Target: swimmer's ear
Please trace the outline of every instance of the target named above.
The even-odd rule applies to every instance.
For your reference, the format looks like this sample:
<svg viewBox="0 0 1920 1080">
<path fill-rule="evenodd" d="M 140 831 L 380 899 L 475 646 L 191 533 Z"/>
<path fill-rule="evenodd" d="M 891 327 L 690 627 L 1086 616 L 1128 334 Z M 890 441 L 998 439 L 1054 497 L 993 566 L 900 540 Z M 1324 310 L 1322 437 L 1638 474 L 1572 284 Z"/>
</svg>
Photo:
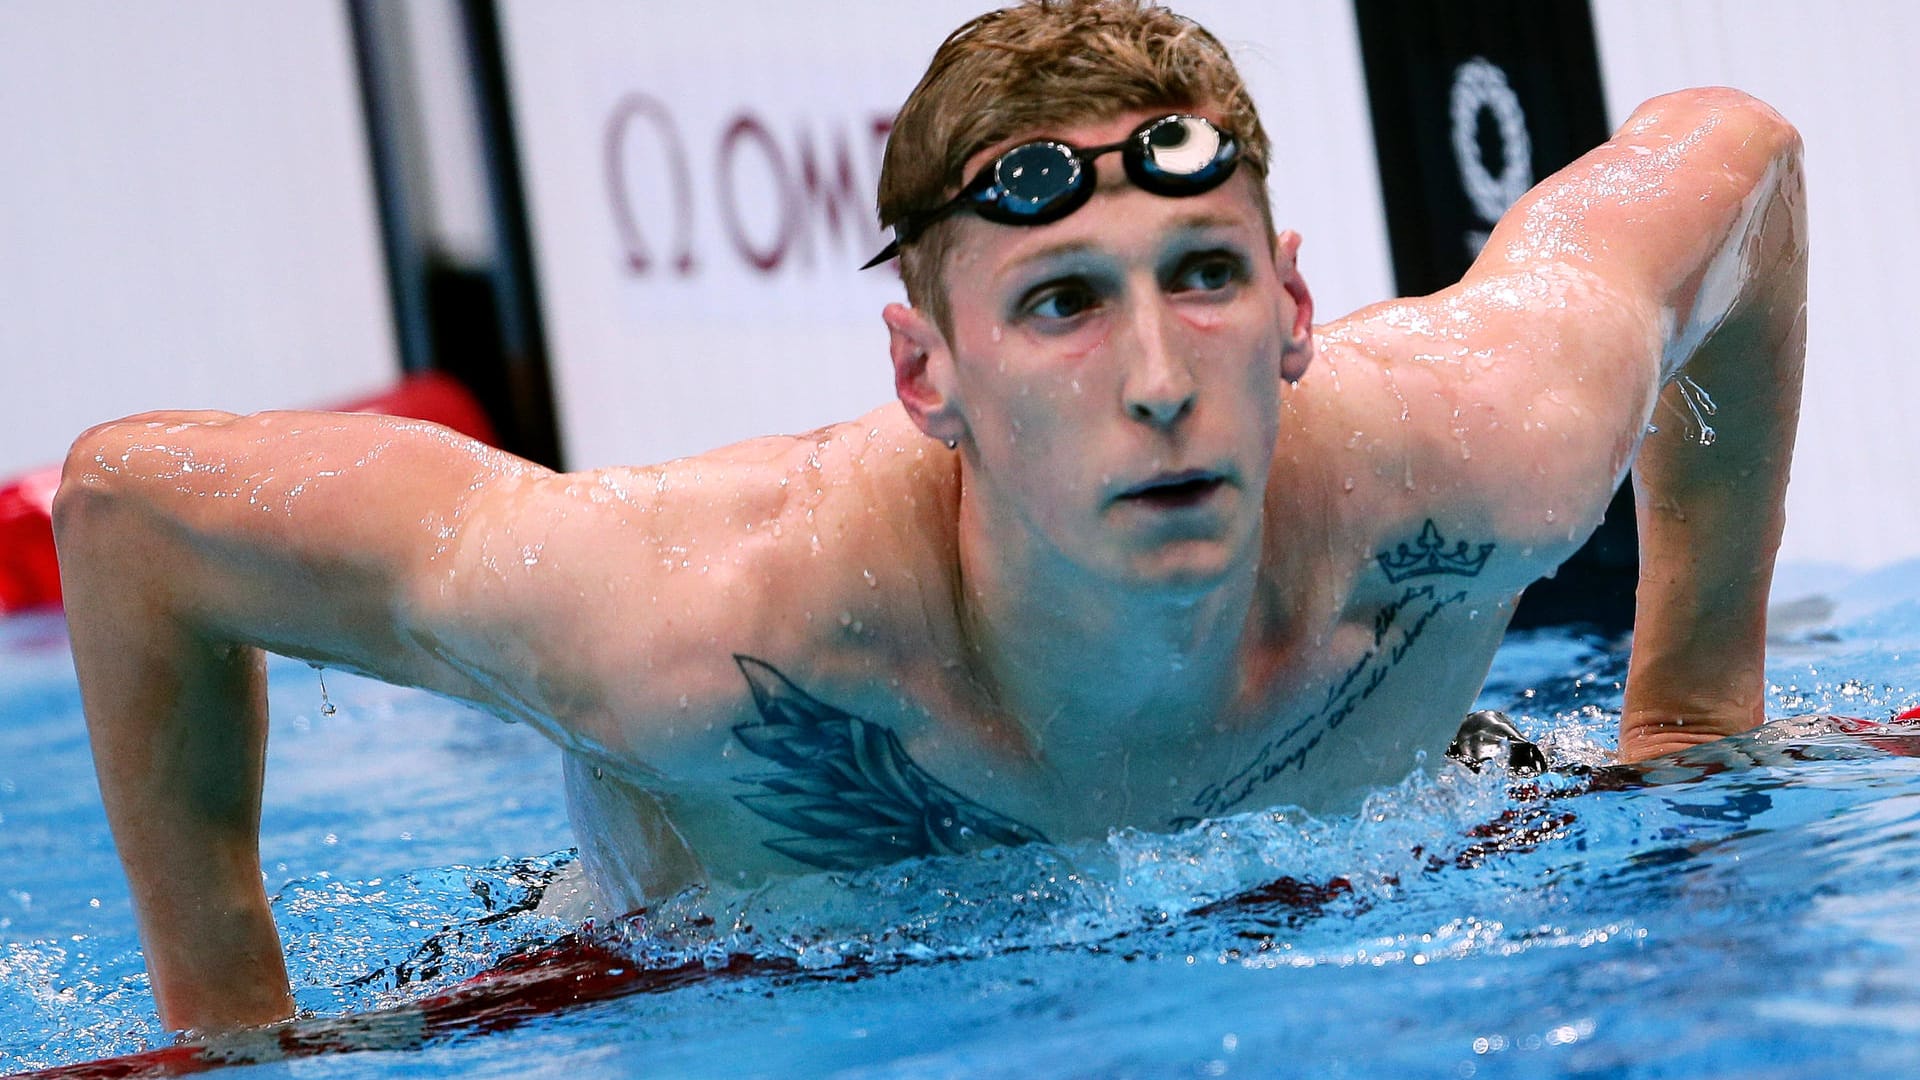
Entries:
<svg viewBox="0 0 1920 1080">
<path fill-rule="evenodd" d="M 1274 249 L 1275 268 L 1284 291 L 1293 300 L 1295 308 L 1287 343 L 1282 347 L 1281 374 L 1288 382 L 1297 382 L 1305 373 L 1313 359 L 1312 319 L 1314 308 L 1311 292 L 1298 266 L 1298 254 L 1302 239 L 1296 231 L 1286 230 L 1276 234 Z"/>
<path fill-rule="evenodd" d="M 881 313 L 888 330 L 897 396 L 916 426 L 929 436 L 949 443 L 965 436 L 965 423 L 957 404 L 950 351 L 942 333 L 926 314 L 903 303 L 890 303 Z"/>
</svg>

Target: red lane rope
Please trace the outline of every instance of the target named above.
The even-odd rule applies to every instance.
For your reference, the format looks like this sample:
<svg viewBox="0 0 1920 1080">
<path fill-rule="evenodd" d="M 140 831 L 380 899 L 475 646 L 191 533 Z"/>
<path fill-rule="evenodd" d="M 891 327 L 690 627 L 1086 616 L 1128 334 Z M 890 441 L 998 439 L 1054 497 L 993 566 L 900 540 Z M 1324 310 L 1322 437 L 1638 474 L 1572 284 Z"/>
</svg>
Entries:
<svg viewBox="0 0 1920 1080">
<path fill-rule="evenodd" d="M 602 945 L 578 935 L 568 935 L 548 946 L 507 958 L 498 965 L 443 992 L 403 1005 L 367 1013 L 292 1021 L 211 1039 L 20 1074 L 15 1080 L 125 1080 L 193 1075 L 231 1065 L 273 1062 L 333 1053 L 414 1050 L 452 1037 L 504 1031 L 575 1006 L 635 994 L 666 992 L 696 983 L 745 977 L 801 974 L 794 960 L 734 955 L 718 967 L 692 962 L 666 969 L 646 969 Z M 860 978 L 869 972 L 857 966 L 839 977 Z"/>
</svg>

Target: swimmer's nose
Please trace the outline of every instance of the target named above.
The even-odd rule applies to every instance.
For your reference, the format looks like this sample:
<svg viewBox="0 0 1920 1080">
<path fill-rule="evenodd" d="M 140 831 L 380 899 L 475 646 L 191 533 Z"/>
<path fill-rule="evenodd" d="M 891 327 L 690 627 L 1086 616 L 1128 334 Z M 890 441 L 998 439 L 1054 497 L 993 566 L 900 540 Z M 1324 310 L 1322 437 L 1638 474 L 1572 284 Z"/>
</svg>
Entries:
<svg viewBox="0 0 1920 1080">
<path fill-rule="evenodd" d="M 1130 417 L 1158 428 L 1171 428 L 1193 408 L 1196 387 L 1190 364 L 1168 339 L 1168 325 L 1153 304 L 1145 304 L 1133 320 L 1137 347 L 1123 389 L 1126 411 Z"/>
</svg>

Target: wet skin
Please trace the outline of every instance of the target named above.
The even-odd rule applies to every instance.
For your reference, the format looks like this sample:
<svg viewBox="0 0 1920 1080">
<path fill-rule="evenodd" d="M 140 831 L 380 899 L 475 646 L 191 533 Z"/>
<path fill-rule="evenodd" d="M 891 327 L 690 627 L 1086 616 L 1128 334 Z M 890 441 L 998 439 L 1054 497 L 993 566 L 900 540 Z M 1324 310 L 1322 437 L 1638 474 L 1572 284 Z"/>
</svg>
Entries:
<svg viewBox="0 0 1920 1080">
<path fill-rule="evenodd" d="M 949 331 L 904 305 L 885 311 L 899 401 L 807 436 L 761 439 L 660 466 L 557 475 L 424 424 L 323 414 L 154 414 L 99 427 L 76 443 L 56 512 L 74 646 L 106 804 L 132 885 L 162 1015 L 172 1025 L 226 1026 L 284 1015 L 287 989 L 258 873 L 257 806 L 265 726 L 259 648 L 437 690 L 540 727 L 566 750 L 570 806 L 587 865 L 616 909 L 697 881 L 733 882 L 1006 843 L 1098 837 L 1118 825 L 1160 829 L 1280 802 L 1336 811 L 1442 753 L 1477 691 L 1519 591 L 1578 547 L 1637 452 L 1645 566 L 1622 747 L 1634 759 L 1745 729 L 1760 719 L 1759 665 L 1804 343 L 1805 249 L 1796 135 L 1772 110 L 1732 91 L 1695 91 L 1650 101 L 1611 142 L 1540 186 L 1510 213 L 1461 285 L 1315 326 L 1295 233 L 1270 237 L 1244 178 L 1189 200 L 1148 195 L 1111 173 L 1089 204 L 1061 222 L 1027 230 L 956 218 Z M 1677 420 L 1643 434 L 1679 364 L 1722 402 L 1712 451 L 1687 443 Z M 1051 134 L 1082 145 L 1118 140 L 1148 114 Z"/>
</svg>

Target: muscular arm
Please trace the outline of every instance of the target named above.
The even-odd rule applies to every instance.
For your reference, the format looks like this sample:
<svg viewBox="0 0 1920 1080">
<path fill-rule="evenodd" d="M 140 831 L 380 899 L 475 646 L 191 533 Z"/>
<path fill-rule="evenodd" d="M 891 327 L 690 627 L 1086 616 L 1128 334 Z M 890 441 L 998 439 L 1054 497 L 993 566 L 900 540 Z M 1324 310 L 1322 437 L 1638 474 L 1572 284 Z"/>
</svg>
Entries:
<svg viewBox="0 0 1920 1080">
<path fill-rule="evenodd" d="M 1621 755 L 1631 761 L 1745 730 L 1762 721 L 1766 598 L 1783 525 L 1783 502 L 1797 417 L 1804 355 L 1807 247 L 1799 136 L 1777 113 L 1738 91 L 1711 88 L 1667 95 L 1644 104 L 1611 140 L 1535 190 L 1497 228 L 1475 273 L 1492 276 L 1518 269 L 1579 274 L 1607 312 L 1581 311 L 1575 318 L 1613 320 L 1626 331 L 1615 339 L 1616 371 L 1564 390 L 1607 423 L 1645 424 L 1645 407 L 1621 409 L 1618 402 L 1646 402 L 1649 382 L 1659 397 L 1635 464 L 1641 561 L 1633 653 L 1621 733 Z M 1696 420 L 1683 396 L 1692 384 L 1705 389 L 1718 411 Z"/>
<path fill-rule="evenodd" d="M 435 428 L 382 418 L 292 414 L 239 418 L 216 414 L 155 414 L 91 430 L 74 446 L 56 505 L 56 526 L 74 654 L 104 799 L 129 882 L 161 1017 L 169 1027 L 222 1028 L 285 1017 L 292 1007 L 279 943 L 267 909 L 258 857 L 258 828 L 266 730 L 265 678 L 260 647 L 382 675 L 390 680 L 453 689 L 453 680 L 402 633 L 404 594 L 459 530 L 461 494 L 526 466 Z"/>
<path fill-rule="evenodd" d="M 1696 326 L 1680 333 L 1681 376 L 1667 385 L 1634 469 L 1641 566 L 1632 657 L 1620 738 L 1622 758 L 1634 761 L 1748 729 L 1763 721 L 1766 605 L 1785 518 L 1784 500 L 1798 418 L 1806 340 L 1807 242 L 1799 140 L 1790 127 L 1771 113 L 1753 118 L 1751 138 L 1765 163 L 1727 247 L 1693 291 Z M 1702 420 L 1693 416 L 1683 394 L 1698 386 L 1718 408 Z M 1717 327 L 1709 321 L 1724 302 L 1713 292 L 1733 289 Z"/>
</svg>

